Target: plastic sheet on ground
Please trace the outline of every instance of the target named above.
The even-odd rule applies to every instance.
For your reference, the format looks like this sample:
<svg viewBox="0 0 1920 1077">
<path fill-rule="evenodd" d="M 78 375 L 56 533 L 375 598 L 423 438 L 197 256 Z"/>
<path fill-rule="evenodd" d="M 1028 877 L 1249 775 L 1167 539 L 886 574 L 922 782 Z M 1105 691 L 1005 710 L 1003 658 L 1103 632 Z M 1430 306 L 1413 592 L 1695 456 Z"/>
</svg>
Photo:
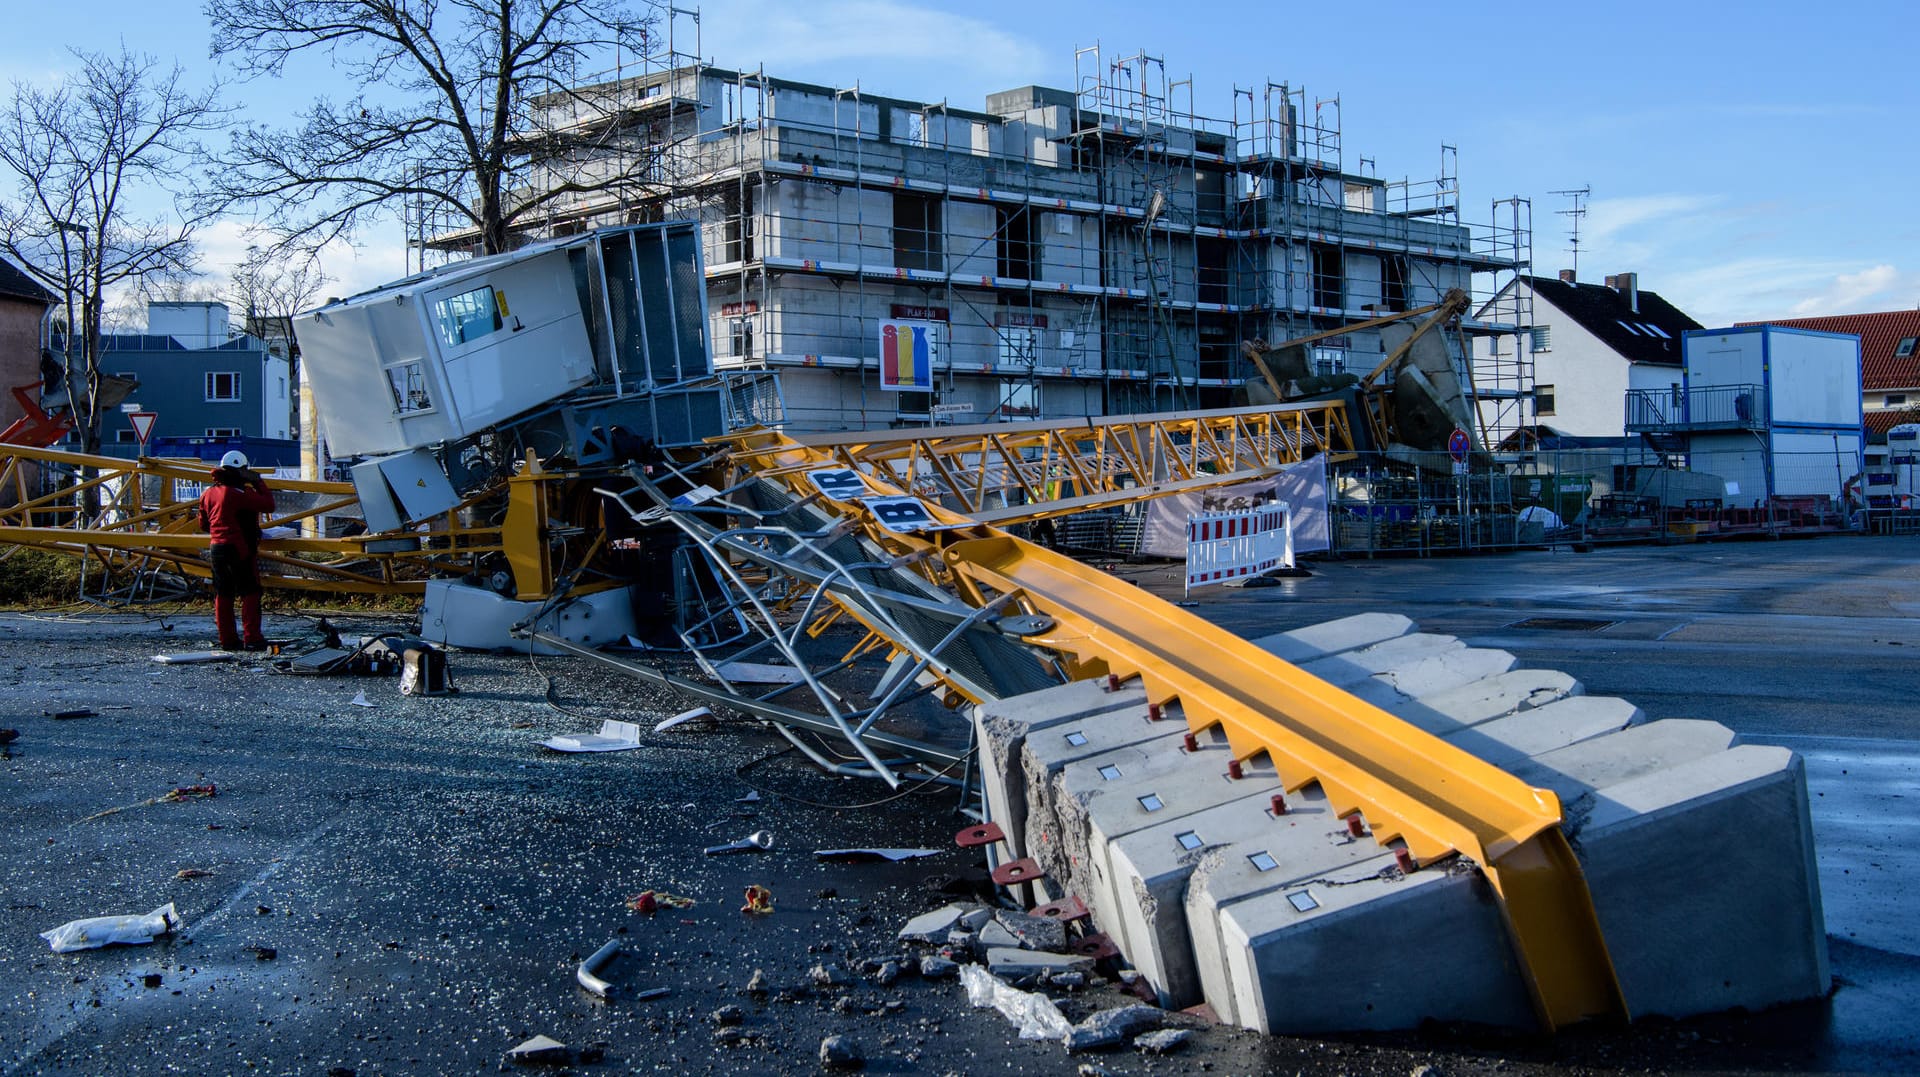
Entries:
<svg viewBox="0 0 1920 1077">
<path fill-rule="evenodd" d="M 157 937 L 179 930 L 184 923 L 171 902 L 145 915 L 107 916 L 75 920 L 40 935 L 57 954 L 120 944 L 132 945 L 149 943 Z"/>
<path fill-rule="evenodd" d="M 611 720 L 604 720 L 599 731 L 595 733 L 558 736 L 541 742 L 546 748 L 563 752 L 604 752 L 630 750 L 640 746 L 640 727 L 634 723 Z"/>
<path fill-rule="evenodd" d="M 960 968 L 961 982 L 966 989 L 970 1003 L 977 1008 L 993 1007 L 1016 1026 L 1021 1039 L 1063 1041 L 1071 1033 L 1073 1026 L 1050 999 L 1038 993 L 1023 991 L 1003 982 L 979 965 L 965 965 Z"/>
<path fill-rule="evenodd" d="M 886 861 L 895 862 L 938 855 L 941 850 L 926 848 L 871 848 L 826 849 L 814 851 L 815 857 L 822 860 L 852 862 L 875 861 Z"/>
</svg>

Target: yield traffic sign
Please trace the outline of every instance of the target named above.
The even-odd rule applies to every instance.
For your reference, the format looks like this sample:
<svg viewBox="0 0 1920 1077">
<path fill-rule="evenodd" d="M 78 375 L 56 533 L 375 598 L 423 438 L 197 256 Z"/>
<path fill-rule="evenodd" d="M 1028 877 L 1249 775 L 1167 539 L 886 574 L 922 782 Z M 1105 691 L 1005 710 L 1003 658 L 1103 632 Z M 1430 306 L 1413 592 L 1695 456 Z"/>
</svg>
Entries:
<svg viewBox="0 0 1920 1077">
<path fill-rule="evenodd" d="M 144 449 L 149 439 L 158 414 L 151 411 L 137 411 L 128 414 L 128 416 L 140 446 Z"/>
</svg>

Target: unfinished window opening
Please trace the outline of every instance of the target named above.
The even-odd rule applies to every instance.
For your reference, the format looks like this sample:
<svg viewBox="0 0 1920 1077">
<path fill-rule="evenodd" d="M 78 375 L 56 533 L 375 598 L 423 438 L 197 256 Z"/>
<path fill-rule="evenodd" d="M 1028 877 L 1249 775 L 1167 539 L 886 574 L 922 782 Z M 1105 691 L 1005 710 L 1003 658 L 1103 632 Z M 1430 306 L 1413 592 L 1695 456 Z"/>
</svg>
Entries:
<svg viewBox="0 0 1920 1077">
<path fill-rule="evenodd" d="M 1330 244 L 1315 243 L 1310 245 L 1312 284 L 1312 305 L 1320 308 L 1344 309 L 1344 256 L 1341 248 Z"/>
<path fill-rule="evenodd" d="M 1382 301 L 1387 310 L 1393 312 L 1403 312 L 1409 309 L 1408 266 L 1407 258 L 1402 255 L 1387 255 L 1382 258 Z"/>
<path fill-rule="evenodd" d="M 938 392 L 903 392 L 895 393 L 897 400 L 897 412 L 900 416 L 924 419 L 930 416 L 934 405 L 938 404 L 940 399 Z"/>
<path fill-rule="evenodd" d="M 205 402 L 237 402 L 241 400 L 240 378 L 238 372 L 207 372 L 205 376 Z"/>
<path fill-rule="evenodd" d="M 1039 279 L 1036 269 L 1040 241 L 1035 224 L 1037 215 L 1026 206 L 1014 207 L 996 207 L 996 274 L 1001 277 L 1028 280 Z"/>
<path fill-rule="evenodd" d="M 998 364 L 1002 366 L 1033 366 L 1038 359 L 1040 328 L 1033 326 L 1001 326 L 996 329 L 998 340 Z"/>
<path fill-rule="evenodd" d="M 893 230 L 894 264 L 898 269 L 941 271 L 944 267 L 941 203 L 931 197 L 902 192 L 895 194 L 893 200 Z"/>
<path fill-rule="evenodd" d="M 1196 238 L 1196 285 L 1198 302 L 1224 304 L 1230 302 L 1230 245 L 1225 239 Z"/>
</svg>

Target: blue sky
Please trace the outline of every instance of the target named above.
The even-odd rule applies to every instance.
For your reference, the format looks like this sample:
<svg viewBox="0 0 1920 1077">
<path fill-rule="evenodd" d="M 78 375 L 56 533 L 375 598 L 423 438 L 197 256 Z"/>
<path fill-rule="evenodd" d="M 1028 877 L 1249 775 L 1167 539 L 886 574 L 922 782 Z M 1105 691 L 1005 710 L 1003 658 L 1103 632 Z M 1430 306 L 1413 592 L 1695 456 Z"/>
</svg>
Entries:
<svg viewBox="0 0 1920 1077">
<path fill-rule="evenodd" d="M 1486 220 L 1491 200 L 1516 195 L 1533 199 L 1535 268 L 1545 274 L 1571 265 L 1560 189 L 1591 186 L 1579 257 L 1583 281 L 1626 270 L 1709 325 L 1774 316 L 1920 306 L 1919 142 L 1911 133 L 1920 104 L 1911 46 L 1920 6 L 1877 2 L 1781 3 L 1613 2 L 1602 4 L 1383 3 L 1363 5 L 1105 3 L 1095 6 L 940 0 L 712 0 L 701 5 L 699 53 L 718 64 L 881 94 L 980 108 L 987 92 L 1033 83 L 1066 87 L 1074 80 L 1075 48 L 1099 45 L 1108 58 L 1142 52 L 1161 58 L 1171 79 L 1193 78 L 1195 112 L 1230 118 L 1233 87 L 1285 81 L 1320 99 L 1340 95 L 1347 158 L 1371 157 L 1383 178 L 1433 178 L 1442 142 L 1456 146 L 1466 219 Z M 210 74 L 205 23 L 198 4 L 167 0 L 67 0 L 14 11 L 0 49 L 0 74 L 43 79 L 66 64 L 60 45 L 117 38 Z M 398 226 L 330 259 L 338 290 L 376 283 L 399 272 Z M 292 112 L 326 73 L 310 70 L 305 81 L 236 85 L 251 114 L 267 119 Z M 207 234 L 209 262 L 229 260 L 245 248 L 234 227 Z"/>
</svg>

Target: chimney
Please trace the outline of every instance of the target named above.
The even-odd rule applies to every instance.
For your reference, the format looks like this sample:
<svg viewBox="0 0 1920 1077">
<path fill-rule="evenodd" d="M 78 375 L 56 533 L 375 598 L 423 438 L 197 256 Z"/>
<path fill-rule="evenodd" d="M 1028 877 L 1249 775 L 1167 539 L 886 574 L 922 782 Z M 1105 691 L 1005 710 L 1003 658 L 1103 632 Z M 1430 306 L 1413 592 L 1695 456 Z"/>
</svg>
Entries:
<svg viewBox="0 0 1920 1077">
<path fill-rule="evenodd" d="M 1617 289 L 1625 300 L 1633 313 L 1639 313 L 1637 281 L 1637 273 L 1624 273 L 1607 277 L 1608 285 Z"/>
<path fill-rule="evenodd" d="M 1571 284 L 1576 283 L 1576 271 L 1572 269 L 1563 269 L 1558 271 L 1558 278 L 1561 282 Z"/>
</svg>

